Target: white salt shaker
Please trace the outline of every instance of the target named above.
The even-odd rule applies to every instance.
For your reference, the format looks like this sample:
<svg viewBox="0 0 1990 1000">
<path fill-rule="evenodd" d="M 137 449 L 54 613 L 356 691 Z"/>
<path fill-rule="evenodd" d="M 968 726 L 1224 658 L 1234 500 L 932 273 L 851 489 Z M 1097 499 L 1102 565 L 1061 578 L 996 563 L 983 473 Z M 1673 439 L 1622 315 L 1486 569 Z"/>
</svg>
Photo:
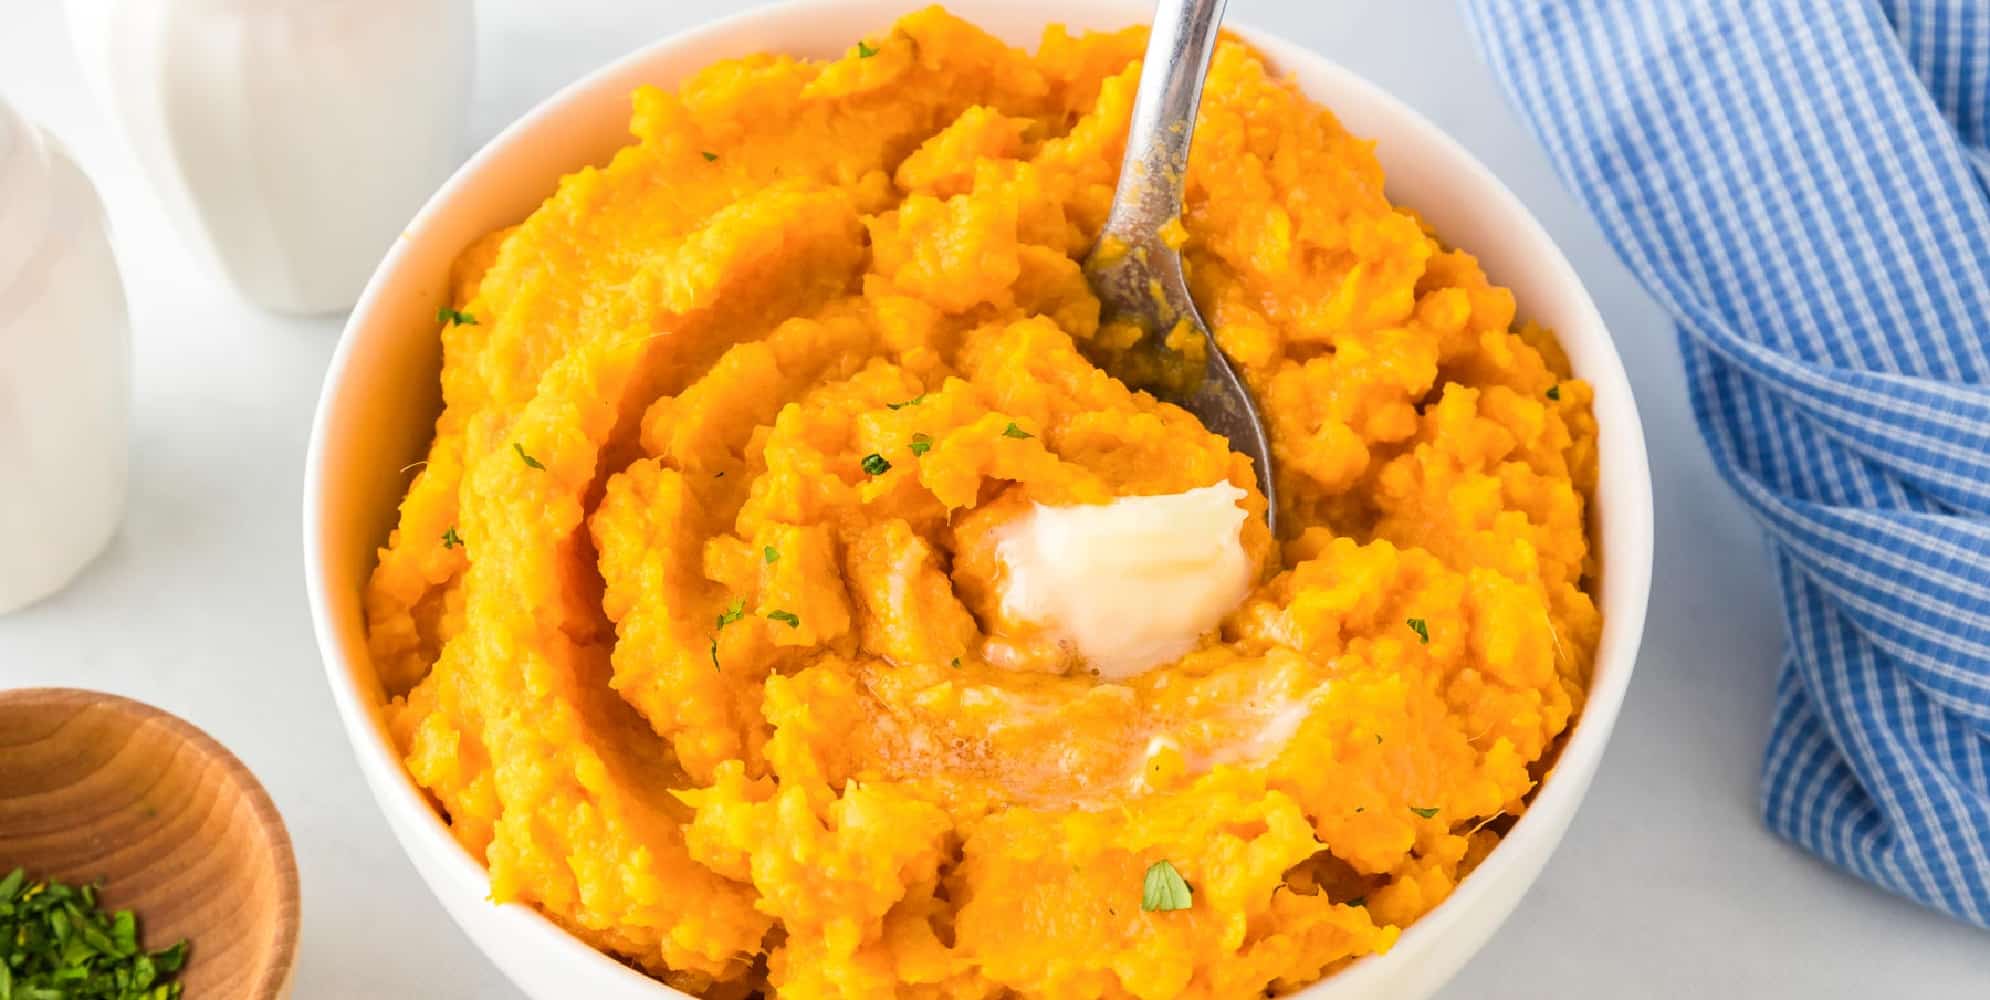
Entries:
<svg viewBox="0 0 1990 1000">
<path fill-rule="evenodd" d="M 120 276 L 108 241 L 101 204 L 90 182 L 52 139 L 20 118 L 0 99 L 0 614 L 19 608 L 61 589 L 109 542 L 122 516 L 128 476 L 131 348 L 128 316 Z"/>
<path fill-rule="evenodd" d="M 289 314 L 348 309 L 409 219 L 459 162 L 472 67 L 474 20 L 471 0 L 67 0 L 71 28 L 84 71 L 182 238 L 255 304 Z"/>
</svg>

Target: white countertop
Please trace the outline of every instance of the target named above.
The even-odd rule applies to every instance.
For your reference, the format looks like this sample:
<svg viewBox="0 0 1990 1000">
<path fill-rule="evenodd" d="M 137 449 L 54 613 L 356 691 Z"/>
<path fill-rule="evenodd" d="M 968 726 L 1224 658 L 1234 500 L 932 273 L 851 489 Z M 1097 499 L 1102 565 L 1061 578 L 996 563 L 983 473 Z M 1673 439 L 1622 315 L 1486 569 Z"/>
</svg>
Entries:
<svg viewBox="0 0 1990 1000">
<path fill-rule="evenodd" d="M 1233 0 L 1231 15 L 1326 53 L 1391 90 L 1464 142 L 1532 207 L 1577 265 L 1620 343 L 1646 422 L 1656 484 L 1659 546 L 1649 628 L 1626 708 L 1594 788 L 1559 852 L 1520 909 L 1444 995 L 1448 998 L 1638 997 L 1889 998 L 1990 997 L 1990 937 L 1842 875 L 1765 832 L 1756 815 L 1757 773 L 1779 653 L 1780 626 L 1765 555 L 1755 527 L 1718 479 L 1690 422 L 1673 332 L 1562 187 L 1478 60 L 1454 5 L 1445 0 Z M 110 209 L 134 318 L 137 361 L 133 485 L 126 525 L 108 552 L 67 592 L 0 621 L 0 686 L 59 684 L 111 690 L 158 704 L 209 730 L 263 778 L 290 827 L 303 877 L 303 941 L 296 981 L 297 998 L 517 998 L 426 892 L 367 794 L 336 720 L 309 625 L 300 568 L 300 472 L 310 416 L 340 321 L 282 319 L 255 311 L 188 262 L 82 86 L 54 0 L 15 0 L 0 6 L 0 94 L 61 138 L 96 181 Z M 484 0 L 472 132 L 479 142 L 560 85 L 630 48 L 736 6 L 576 0 Z"/>
</svg>

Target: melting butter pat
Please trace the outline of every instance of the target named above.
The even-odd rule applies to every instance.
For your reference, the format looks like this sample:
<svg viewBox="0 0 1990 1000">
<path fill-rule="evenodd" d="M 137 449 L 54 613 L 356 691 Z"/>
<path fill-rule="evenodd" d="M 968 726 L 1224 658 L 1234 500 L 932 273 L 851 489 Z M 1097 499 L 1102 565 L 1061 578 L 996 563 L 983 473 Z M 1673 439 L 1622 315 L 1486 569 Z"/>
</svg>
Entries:
<svg viewBox="0 0 1990 1000">
<path fill-rule="evenodd" d="M 1042 628 L 1050 637 L 1072 649 L 1106 678 L 1127 678 L 1181 657 L 1247 595 L 1254 575 L 1240 536 L 1248 512 L 1237 504 L 1247 494 L 1228 482 L 1221 483 L 1176 494 L 1122 498 L 1103 505 L 1052 507 L 1039 505 L 999 530 L 995 551 L 1005 570 L 1001 595 L 1004 616 Z"/>
</svg>

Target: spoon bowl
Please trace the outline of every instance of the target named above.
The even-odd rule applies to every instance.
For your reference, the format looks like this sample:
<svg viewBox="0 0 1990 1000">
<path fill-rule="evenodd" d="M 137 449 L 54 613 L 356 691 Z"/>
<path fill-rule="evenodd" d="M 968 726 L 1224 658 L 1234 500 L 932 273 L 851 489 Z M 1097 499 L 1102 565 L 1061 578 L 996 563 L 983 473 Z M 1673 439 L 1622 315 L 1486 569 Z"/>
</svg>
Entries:
<svg viewBox="0 0 1990 1000">
<path fill-rule="evenodd" d="M 241 762 L 202 731 L 166 712 L 122 697 L 82 690 L 38 688 L 0 692 L 0 878 L 20 866 L 33 878 L 76 884 L 102 882 L 100 897 L 105 908 L 135 910 L 144 946 L 154 950 L 185 939 L 190 945 L 186 967 L 177 976 L 186 997 L 204 1000 L 276 1000 L 287 995 L 300 929 L 298 876 L 287 832 L 266 792 Z"/>
<path fill-rule="evenodd" d="M 1253 461 L 1257 484 L 1267 503 L 1266 520 L 1276 536 L 1277 506 L 1270 442 L 1254 399 L 1198 311 L 1189 292 L 1178 247 L 1165 236 L 1182 214 L 1184 184 L 1201 92 L 1227 0 L 1159 0 L 1144 58 L 1119 179 L 1107 223 L 1082 268 L 1101 305 L 1102 326 L 1128 329 L 1136 335 L 1130 344 L 1097 352 L 1094 359 L 1122 382 L 1183 407 Z M 1106 341 L 1119 346 L 1124 340 L 1109 336 Z"/>
</svg>

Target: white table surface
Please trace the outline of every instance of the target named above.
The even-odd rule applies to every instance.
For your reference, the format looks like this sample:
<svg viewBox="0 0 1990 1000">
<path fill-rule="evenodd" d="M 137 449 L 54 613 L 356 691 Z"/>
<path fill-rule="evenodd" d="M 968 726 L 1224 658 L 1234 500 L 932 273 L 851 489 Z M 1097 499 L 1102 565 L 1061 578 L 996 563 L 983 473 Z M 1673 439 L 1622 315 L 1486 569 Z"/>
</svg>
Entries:
<svg viewBox="0 0 1990 1000">
<path fill-rule="evenodd" d="M 1553 862 L 1516 914 L 1444 995 L 1454 998 L 1660 997 L 1990 998 L 1990 934 L 1947 920 L 1839 873 L 1769 835 L 1756 818 L 1756 781 L 1781 637 L 1772 583 L 1756 528 L 1718 479 L 1689 420 L 1676 344 L 1662 314 L 1621 267 L 1502 98 L 1449 0 L 1233 0 L 1230 14 L 1324 52 L 1393 91 L 1460 139 L 1529 203 L 1575 262 L 1620 343 L 1647 425 L 1656 486 L 1659 547 L 1649 627 L 1629 699 L 1594 789 Z M 99 112 L 85 96 L 55 0 L 0 0 L 0 94 L 65 141 L 99 186 L 111 214 L 136 326 L 136 430 L 130 511 L 120 537 L 71 589 L 0 622 L 0 685 L 78 685 L 129 694 L 185 716 L 233 748 L 266 783 L 291 830 L 303 881 L 303 939 L 295 987 L 298 998 L 517 998 L 426 892 L 368 796 L 336 720 L 308 623 L 300 566 L 300 471 L 310 416 L 340 321 L 283 319 L 255 311 L 187 261 Z M 480 59 L 471 130 L 479 142 L 555 88 L 635 46 L 736 6 L 608 0 L 484 0 L 476 43 Z"/>
</svg>

